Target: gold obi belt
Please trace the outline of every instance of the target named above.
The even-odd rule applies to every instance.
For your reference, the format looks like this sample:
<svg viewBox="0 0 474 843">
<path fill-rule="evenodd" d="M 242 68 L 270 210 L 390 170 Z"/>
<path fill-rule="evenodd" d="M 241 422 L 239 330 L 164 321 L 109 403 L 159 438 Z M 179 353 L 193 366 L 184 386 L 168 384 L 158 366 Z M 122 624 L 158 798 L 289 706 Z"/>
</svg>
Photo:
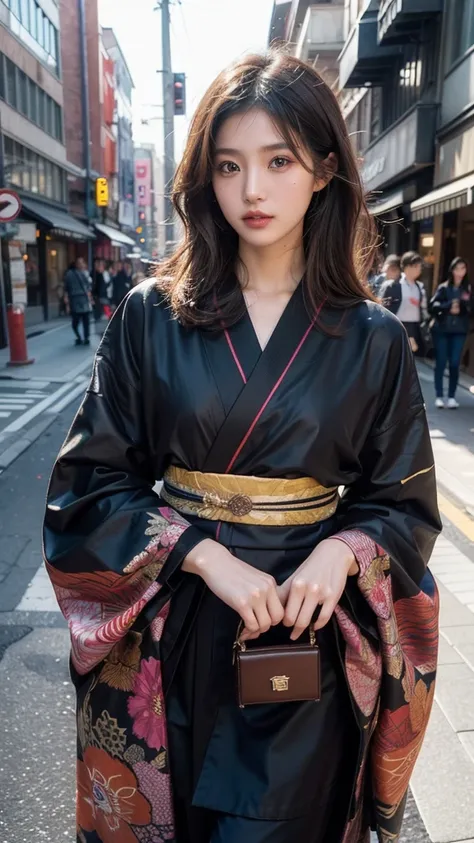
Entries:
<svg viewBox="0 0 474 843">
<path fill-rule="evenodd" d="M 309 525 L 328 519 L 336 512 L 339 496 L 337 487 L 325 488 L 312 478 L 283 479 L 195 472 L 172 466 L 165 473 L 161 497 L 171 506 L 184 515 L 194 515 L 203 519 L 253 525 L 272 526 Z"/>
</svg>

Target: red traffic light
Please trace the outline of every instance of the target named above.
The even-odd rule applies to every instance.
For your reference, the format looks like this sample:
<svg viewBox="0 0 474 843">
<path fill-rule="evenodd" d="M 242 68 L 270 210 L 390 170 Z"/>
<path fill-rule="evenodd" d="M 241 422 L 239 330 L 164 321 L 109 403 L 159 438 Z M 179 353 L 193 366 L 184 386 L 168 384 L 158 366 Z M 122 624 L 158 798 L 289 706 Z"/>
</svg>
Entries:
<svg viewBox="0 0 474 843">
<path fill-rule="evenodd" d="M 181 73 L 176 73 L 174 76 L 174 113 L 178 116 L 183 116 L 186 112 L 186 101 L 185 74 Z"/>
</svg>

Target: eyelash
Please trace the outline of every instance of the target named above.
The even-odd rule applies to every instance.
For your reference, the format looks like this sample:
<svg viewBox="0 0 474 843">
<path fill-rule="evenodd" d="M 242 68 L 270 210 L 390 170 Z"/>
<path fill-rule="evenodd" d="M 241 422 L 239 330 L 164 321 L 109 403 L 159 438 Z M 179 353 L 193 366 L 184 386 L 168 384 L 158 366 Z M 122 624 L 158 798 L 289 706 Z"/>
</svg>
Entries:
<svg viewBox="0 0 474 843">
<path fill-rule="evenodd" d="M 234 162 L 227 161 L 222 163 L 218 165 L 217 169 L 225 175 L 231 175 L 234 171 L 229 172 L 223 169 L 228 165 L 237 166 Z M 286 163 L 283 167 L 279 167 L 273 168 L 278 170 L 286 168 L 285 166 L 293 163 L 290 159 L 284 156 L 278 156 L 273 159 L 272 160 L 271 164 L 277 161 L 282 161 Z"/>
</svg>

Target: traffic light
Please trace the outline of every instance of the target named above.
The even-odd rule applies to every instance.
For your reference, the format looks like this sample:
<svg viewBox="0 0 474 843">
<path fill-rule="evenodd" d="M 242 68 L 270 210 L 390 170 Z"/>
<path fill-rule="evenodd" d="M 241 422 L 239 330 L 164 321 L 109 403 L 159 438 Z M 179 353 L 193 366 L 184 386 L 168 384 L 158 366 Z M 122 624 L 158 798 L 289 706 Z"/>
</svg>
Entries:
<svg viewBox="0 0 474 843">
<path fill-rule="evenodd" d="M 184 116 L 186 113 L 186 77 L 184 73 L 174 73 L 174 114 L 177 116 Z"/>
</svg>

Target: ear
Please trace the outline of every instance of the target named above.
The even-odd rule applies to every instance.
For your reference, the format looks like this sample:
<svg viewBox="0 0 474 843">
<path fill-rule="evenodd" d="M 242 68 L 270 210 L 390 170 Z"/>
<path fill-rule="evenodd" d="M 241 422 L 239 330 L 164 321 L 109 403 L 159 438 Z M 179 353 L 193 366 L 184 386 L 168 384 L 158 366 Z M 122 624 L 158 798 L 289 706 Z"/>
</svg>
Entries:
<svg viewBox="0 0 474 843">
<path fill-rule="evenodd" d="M 331 152 L 325 159 L 321 161 L 318 169 L 320 174 L 315 180 L 314 192 L 318 192 L 322 190 L 327 186 L 334 176 L 338 169 L 338 159 L 336 153 Z"/>
</svg>

